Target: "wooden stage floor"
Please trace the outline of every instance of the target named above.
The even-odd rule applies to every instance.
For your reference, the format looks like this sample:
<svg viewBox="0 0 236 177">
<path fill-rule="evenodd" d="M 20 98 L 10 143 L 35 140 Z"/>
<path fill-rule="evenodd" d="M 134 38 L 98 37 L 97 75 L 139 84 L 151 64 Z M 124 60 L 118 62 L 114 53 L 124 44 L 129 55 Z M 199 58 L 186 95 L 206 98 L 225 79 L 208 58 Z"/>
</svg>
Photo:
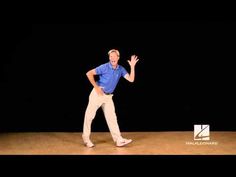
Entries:
<svg viewBox="0 0 236 177">
<path fill-rule="evenodd" d="M 109 132 L 92 132 L 91 138 L 95 145 L 95 148 L 88 148 L 83 145 L 81 136 L 81 132 L 38 132 L 4 133 L 0 133 L 0 155 L 236 155 L 236 132 L 232 131 L 210 131 L 210 140 L 206 141 L 197 141 L 193 139 L 193 131 L 170 131 L 168 132 L 122 132 L 122 137 L 134 139 L 132 143 L 124 147 L 116 147 Z"/>
</svg>

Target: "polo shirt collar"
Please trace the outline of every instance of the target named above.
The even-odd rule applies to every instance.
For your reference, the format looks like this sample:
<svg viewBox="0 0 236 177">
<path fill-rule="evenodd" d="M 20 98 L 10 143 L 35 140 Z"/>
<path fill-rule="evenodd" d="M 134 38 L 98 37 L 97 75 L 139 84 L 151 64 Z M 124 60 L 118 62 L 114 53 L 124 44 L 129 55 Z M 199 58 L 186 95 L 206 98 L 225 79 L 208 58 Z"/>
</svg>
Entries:
<svg viewBox="0 0 236 177">
<path fill-rule="evenodd" d="M 109 67 L 112 69 L 114 69 L 112 66 L 110 62 L 107 63 L 109 63 Z M 119 65 L 117 65 L 116 69 L 119 69 Z"/>
</svg>

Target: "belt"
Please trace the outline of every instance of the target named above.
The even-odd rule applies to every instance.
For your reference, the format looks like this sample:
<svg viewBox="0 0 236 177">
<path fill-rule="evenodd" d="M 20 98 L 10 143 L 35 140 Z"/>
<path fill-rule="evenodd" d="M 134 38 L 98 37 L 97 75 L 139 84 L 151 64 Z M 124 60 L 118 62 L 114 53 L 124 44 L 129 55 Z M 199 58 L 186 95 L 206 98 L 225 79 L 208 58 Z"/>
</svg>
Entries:
<svg viewBox="0 0 236 177">
<path fill-rule="evenodd" d="M 106 93 L 104 92 L 105 95 L 112 95 L 112 93 Z"/>
</svg>

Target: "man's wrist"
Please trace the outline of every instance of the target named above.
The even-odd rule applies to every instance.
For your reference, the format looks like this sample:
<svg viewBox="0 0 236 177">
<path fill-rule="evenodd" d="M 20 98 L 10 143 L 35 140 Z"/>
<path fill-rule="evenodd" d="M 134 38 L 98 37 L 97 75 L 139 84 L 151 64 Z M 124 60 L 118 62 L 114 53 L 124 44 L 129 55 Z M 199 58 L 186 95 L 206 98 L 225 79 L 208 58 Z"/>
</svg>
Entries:
<svg viewBox="0 0 236 177">
<path fill-rule="evenodd" d="M 134 66 L 130 66 L 131 69 L 134 69 L 136 67 Z"/>
<path fill-rule="evenodd" d="M 97 89 L 100 87 L 98 85 L 94 85 L 94 88 Z"/>
</svg>

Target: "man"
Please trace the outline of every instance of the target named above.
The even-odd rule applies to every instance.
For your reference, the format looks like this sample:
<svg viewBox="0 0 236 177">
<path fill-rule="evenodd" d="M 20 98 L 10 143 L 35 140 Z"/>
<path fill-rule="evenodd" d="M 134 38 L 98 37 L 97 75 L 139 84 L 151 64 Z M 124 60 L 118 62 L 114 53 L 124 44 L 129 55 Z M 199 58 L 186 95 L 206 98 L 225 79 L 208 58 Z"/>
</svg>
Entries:
<svg viewBox="0 0 236 177">
<path fill-rule="evenodd" d="M 82 137 L 84 142 L 87 147 L 94 147 L 94 145 L 90 139 L 91 129 L 92 120 L 95 118 L 96 112 L 99 107 L 102 107 L 105 117 L 107 123 L 114 142 L 116 143 L 116 146 L 120 147 L 129 144 L 133 140 L 122 138 L 117 121 L 114 104 L 112 99 L 113 93 L 119 80 L 121 76 L 130 82 L 134 82 L 135 76 L 135 66 L 139 59 L 138 59 L 136 55 L 132 55 L 131 60 L 127 60 L 130 66 L 130 75 L 121 65 L 117 65 L 120 57 L 119 50 L 113 49 L 108 52 L 109 58 L 109 62 L 101 65 L 87 72 L 86 74 L 90 82 L 94 87 L 91 92 L 89 98 L 89 102 L 85 113 L 83 129 L 83 133 Z M 94 78 L 95 75 L 99 75 L 99 80 L 96 82 Z"/>
</svg>

